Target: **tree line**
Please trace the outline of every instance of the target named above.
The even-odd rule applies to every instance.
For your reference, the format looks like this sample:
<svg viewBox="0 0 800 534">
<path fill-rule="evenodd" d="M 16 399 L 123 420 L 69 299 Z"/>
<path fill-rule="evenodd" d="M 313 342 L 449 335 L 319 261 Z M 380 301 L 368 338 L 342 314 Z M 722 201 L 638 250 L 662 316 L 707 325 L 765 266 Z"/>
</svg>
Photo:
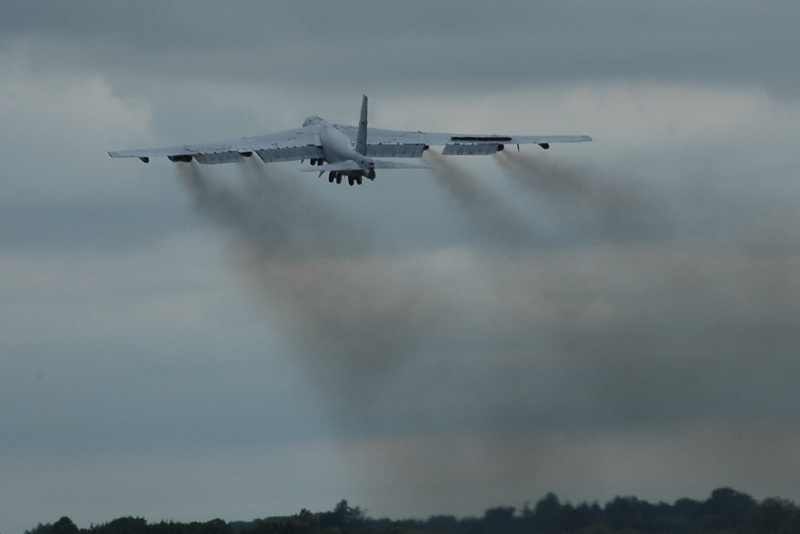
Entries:
<svg viewBox="0 0 800 534">
<path fill-rule="evenodd" d="M 436 515 L 423 519 L 377 519 L 369 517 L 361 508 L 349 506 L 347 500 L 342 500 L 329 512 L 311 512 L 304 509 L 294 516 L 264 518 L 251 521 L 226 522 L 220 519 L 204 522 L 183 523 L 168 521 L 149 523 L 144 518 L 124 517 L 102 524 L 80 529 L 69 517 L 63 517 L 54 523 L 40 524 L 25 534 L 650 534 L 777 534 L 800 533 L 800 508 L 792 501 L 773 497 L 758 501 L 749 495 L 727 487 L 715 489 L 705 501 L 682 498 L 672 504 L 662 503 L 653 504 L 633 497 L 617 497 L 602 506 L 598 504 L 562 502 L 555 493 L 549 493 L 533 505 L 526 503 L 523 507 L 500 506 L 487 509 L 481 517 L 458 518 L 451 515 Z"/>
</svg>

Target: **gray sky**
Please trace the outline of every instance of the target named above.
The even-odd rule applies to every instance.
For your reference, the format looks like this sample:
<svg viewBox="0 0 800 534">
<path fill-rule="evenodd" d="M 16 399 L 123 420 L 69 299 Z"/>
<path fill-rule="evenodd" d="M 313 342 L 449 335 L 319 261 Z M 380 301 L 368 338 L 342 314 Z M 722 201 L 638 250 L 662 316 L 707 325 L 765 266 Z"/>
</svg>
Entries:
<svg viewBox="0 0 800 534">
<path fill-rule="evenodd" d="M 800 414 L 796 398 L 800 373 L 800 225 L 798 167 L 800 8 L 794 3 L 724 2 L 499 2 L 272 2 L 31 3 L 6 1 L 0 23 L 0 151 L 4 178 L 0 198 L 0 490 L 0 533 L 9 534 L 68 515 L 82 527 L 130 514 L 153 520 L 243 519 L 329 508 L 344 497 L 374 516 L 480 515 L 488 506 L 534 501 L 550 490 L 573 502 L 633 495 L 655 501 L 704 496 L 725 484 L 756 495 L 800 499 Z M 484 133 L 591 134 L 595 142 L 440 162 L 436 171 L 386 171 L 361 188 L 331 185 L 293 164 L 192 168 L 107 158 L 108 150 L 209 141 L 294 128 L 312 113 L 342 123 L 355 123 L 362 92 L 370 96 L 370 123 L 376 127 Z"/>
</svg>

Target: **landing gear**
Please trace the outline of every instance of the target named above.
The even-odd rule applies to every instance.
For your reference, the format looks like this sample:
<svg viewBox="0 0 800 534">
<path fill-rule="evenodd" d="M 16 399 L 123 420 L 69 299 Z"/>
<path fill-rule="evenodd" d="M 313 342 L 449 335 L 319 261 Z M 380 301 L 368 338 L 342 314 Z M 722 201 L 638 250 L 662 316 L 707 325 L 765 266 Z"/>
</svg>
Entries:
<svg viewBox="0 0 800 534">
<path fill-rule="evenodd" d="M 330 171 L 328 175 L 328 179 L 329 183 L 341 184 L 344 176 L 347 176 L 347 181 L 350 186 L 356 185 L 362 185 L 363 181 L 363 176 L 359 175 L 346 175 L 339 171 Z"/>
</svg>

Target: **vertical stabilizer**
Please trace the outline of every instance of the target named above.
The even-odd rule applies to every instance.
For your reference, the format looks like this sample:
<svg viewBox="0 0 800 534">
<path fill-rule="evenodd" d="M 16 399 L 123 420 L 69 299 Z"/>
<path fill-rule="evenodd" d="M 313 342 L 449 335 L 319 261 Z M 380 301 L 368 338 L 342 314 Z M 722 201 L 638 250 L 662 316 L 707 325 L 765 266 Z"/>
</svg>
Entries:
<svg viewBox="0 0 800 534">
<path fill-rule="evenodd" d="M 356 142 L 356 151 L 362 155 L 366 155 L 367 149 L 367 114 L 368 100 L 366 95 L 363 95 L 361 111 Z"/>
</svg>

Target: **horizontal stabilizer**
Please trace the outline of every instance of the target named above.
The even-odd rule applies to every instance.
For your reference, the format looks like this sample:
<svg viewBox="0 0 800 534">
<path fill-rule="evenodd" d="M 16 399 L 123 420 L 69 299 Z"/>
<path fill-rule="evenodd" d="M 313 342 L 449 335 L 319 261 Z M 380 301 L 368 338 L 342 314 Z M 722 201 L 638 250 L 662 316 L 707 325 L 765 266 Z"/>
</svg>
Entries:
<svg viewBox="0 0 800 534">
<path fill-rule="evenodd" d="M 429 165 L 412 163 L 398 162 L 389 161 L 381 160 L 374 160 L 376 170 L 377 169 L 432 169 L 433 167 Z"/>
<path fill-rule="evenodd" d="M 361 166 L 353 160 L 342 161 L 334 163 L 330 163 L 319 166 L 303 167 L 297 170 L 301 172 L 325 172 L 329 171 L 346 172 L 356 172 L 362 170 Z"/>
<path fill-rule="evenodd" d="M 364 170 L 359 164 L 353 160 L 326 164 L 319 166 L 303 167 L 298 170 L 301 172 L 324 172 L 333 171 L 346 173 L 349 172 L 356 172 Z M 430 169 L 434 167 L 423 164 L 399 162 L 380 160 L 373 160 L 375 169 Z"/>
</svg>

